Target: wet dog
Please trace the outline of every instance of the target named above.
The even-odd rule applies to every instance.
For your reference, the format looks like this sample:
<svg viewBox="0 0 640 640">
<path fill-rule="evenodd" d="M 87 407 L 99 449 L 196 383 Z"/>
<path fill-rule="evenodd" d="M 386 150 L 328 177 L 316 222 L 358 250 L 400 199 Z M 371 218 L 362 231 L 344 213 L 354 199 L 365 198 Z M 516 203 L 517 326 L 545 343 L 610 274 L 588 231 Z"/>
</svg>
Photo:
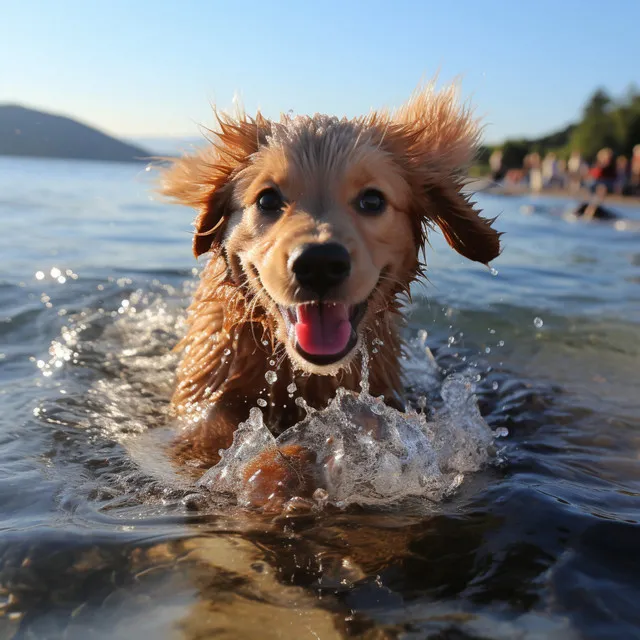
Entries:
<svg viewBox="0 0 640 640">
<path fill-rule="evenodd" d="M 194 255 L 211 254 L 188 314 L 188 332 L 178 346 L 184 354 L 178 373 L 172 408 L 187 424 L 178 444 L 179 456 L 205 468 L 217 462 L 220 450 L 230 446 L 237 426 L 261 398 L 266 401 L 265 420 L 276 435 L 304 417 L 290 396 L 293 388 L 312 407 L 324 407 L 339 386 L 358 391 L 360 379 L 360 346 L 380 345 L 370 371 L 371 393 L 398 407 L 401 403 L 402 296 L 424 271 L 420 257 L 429 227 L 438 226 L 451 246 L 468 259 L 486 264 L 500 253 L 499 235 L 462 191 L 465 170 L 476 154 L 479 128 L 469 109 L 459 104 L 455 87 L 437 91 L 429 85 L 396 111 L 381 111 L 350 120 L 321 115 L 298 117 L 283 115 L 278 122 L 258 116 L 217 114 L 218 128 L 204 149 L 173 162 L 163 175 L 163 192 L 172 199 L 197 210 Z M 250 466 L 264 470 L 265 496 L 272 486 L 286 487 L 296 482 L 298 495 L 311 488 L 312 481 L 304 470 L 309 454 L 294 448 L 290 451 L 270 453 Z"/>
</svg>

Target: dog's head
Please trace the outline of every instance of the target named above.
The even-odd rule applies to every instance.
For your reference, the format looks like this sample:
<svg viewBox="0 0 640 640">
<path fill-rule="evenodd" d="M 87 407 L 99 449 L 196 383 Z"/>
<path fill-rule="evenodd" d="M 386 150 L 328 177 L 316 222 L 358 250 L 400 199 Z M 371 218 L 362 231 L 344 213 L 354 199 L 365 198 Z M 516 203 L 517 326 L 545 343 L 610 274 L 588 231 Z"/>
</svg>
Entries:
<svg viewBox="0 0 640 640">
<path fill-rule="evenodd" d="M 487 264 L 499 254 L 499 235 L 460 191 L 464 172 L 476 152 L 478 128 L 469 111 L 458 105 L 454 87 L 437 93 L 429 86 L 396 112 L 383 112 L 352 120 L 324 116 L 302 117 L 282 116 L 279 122 L 257 118 L 218 116 L 219 128 L 209 146 L 196 155 L 176 160 L 165 173 L 164 193 L 199 210 L 193 249 L 198 256 L 209 251 L 225 262 L 228 278 L 271 318 L 276 334 L 295 366 L 312 373 L 331 374 L 350 362 L 366 329 L 377 321 L 376 315 L 395 308 L 397 298 L 421 272 L 420 256 L 429 226 L 438 225 L 451 246 L 467 258 Z"/>
</svg>

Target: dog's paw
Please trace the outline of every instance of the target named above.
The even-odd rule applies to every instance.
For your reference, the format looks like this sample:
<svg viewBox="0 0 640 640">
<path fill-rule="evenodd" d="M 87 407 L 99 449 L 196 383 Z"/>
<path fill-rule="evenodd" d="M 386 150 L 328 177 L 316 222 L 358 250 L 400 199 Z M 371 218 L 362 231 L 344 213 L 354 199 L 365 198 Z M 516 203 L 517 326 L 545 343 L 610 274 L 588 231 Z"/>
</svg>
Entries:
<svg viewBox="0 0 640 640">
<path fill-rule="evenodd" d="M 288 445 L 283 447 L 266 451 L 257 456 L 247 464 L 244 470 L 244 499 L 250 506 L 260 508 L 264 511 L 277 512 L 282 512 L 286 504 L 291 502 L 295 497 L 296 504 L 309 501 L 316 488 L 314 466 L 316 454 L 299 445 Z"/>
</svg>

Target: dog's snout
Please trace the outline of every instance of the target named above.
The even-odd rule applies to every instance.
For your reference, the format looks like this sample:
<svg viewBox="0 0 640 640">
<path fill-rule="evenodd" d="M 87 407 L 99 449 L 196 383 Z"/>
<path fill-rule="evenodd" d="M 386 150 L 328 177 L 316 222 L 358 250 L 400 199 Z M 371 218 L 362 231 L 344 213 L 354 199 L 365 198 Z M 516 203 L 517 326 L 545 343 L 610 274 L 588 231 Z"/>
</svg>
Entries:
<svg viewBox="0 0 640 640">
<path fill-rule="evenodd" d="M 289 261 L 290 268 L 300 285 L 318 295 L 323 297 L 330 289 L 339 285 L 347 279 L 351 270 L 351 260 L 347 249 L 341 244 L 333 242 L 329 243 L 308 244 L 299 248 L 291 257 Z"/>
</svg>

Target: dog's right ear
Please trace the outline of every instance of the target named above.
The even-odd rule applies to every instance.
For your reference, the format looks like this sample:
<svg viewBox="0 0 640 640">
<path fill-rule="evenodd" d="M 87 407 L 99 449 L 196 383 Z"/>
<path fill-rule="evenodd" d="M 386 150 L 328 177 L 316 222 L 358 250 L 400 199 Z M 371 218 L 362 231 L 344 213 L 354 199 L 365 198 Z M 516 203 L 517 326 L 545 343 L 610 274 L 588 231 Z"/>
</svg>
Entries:
<svg viewBox="0 0 640 640">
<path fill-rule="evenodd" d="M 247 164 L 251 155 L 266 141 L 270 123 L 259 114 L 253 119 L 242 113 L 235 118 L 228 115 L 215 113 L 219 130 L 210 132 L 212 135 L 207 146 L 195 154 L 172 160 L 170 166 L 162 171 L 162 194 L 181 204 L 191 207 L 199 211 L 194 223 L 195 229 L 193 248 L 196 257 L 219 248 L 226 222 L 233 211 L 233 179 Z"/>
</svg>

